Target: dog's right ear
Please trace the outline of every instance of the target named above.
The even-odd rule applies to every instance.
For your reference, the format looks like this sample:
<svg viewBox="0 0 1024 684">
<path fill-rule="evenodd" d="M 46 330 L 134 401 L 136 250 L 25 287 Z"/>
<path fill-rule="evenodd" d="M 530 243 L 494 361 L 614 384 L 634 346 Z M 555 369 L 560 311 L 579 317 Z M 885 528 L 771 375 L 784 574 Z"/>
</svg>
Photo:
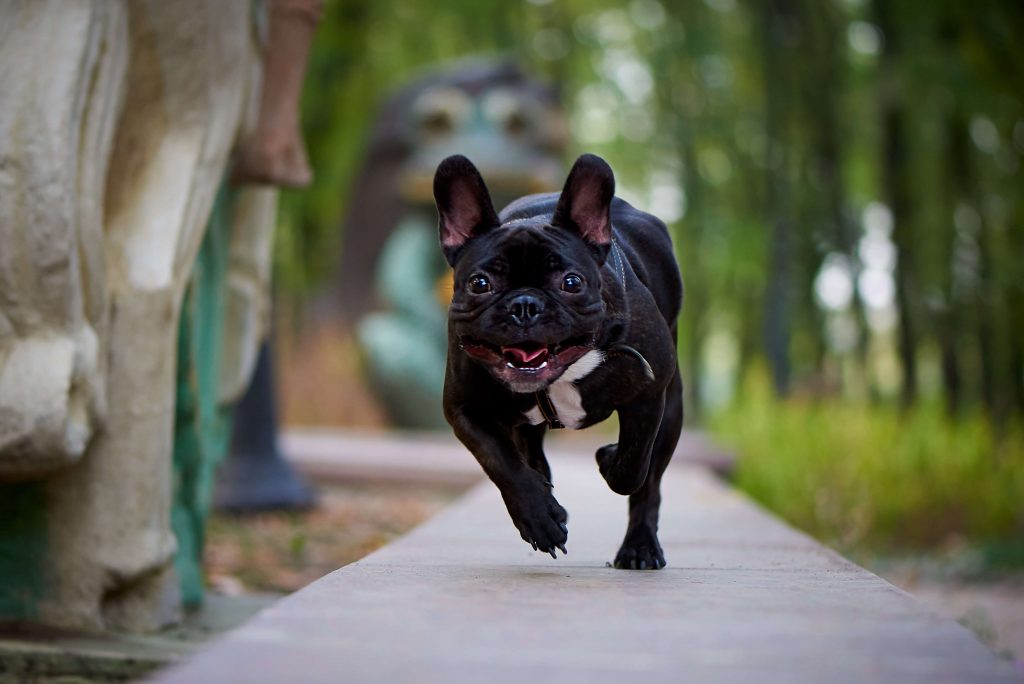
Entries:
<svg viewBox="0 0 1024 684">
<path fill-rule="evenodd" d="M 454 155 L 443 160 L 438 167 L 434 179 L 434 196 L 439 216 L 439 229 L 441 246 L 448 263 L 453 266 L 461 249 L 471 239 L 499 225 L 499 220 L 488 191 L 479 172 L 469 159 L 461 155 Z"/>
</svg>

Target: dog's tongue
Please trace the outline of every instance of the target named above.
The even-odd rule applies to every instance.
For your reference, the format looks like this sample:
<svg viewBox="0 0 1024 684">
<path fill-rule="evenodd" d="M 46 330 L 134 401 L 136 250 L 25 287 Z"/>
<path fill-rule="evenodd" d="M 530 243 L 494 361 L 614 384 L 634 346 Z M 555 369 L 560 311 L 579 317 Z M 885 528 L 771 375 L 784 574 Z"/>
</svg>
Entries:
<svg viewBox="0 0 1024 684">
<path fill-rule="evenodd" d="M 502 347 L 502 352 L 512 356 L 522 364 L 529 363 L 537 358 L 547 354 L 547 348 L 541 347 L 531 350 L 526 350 L 514 347 Z"/>
</svg>

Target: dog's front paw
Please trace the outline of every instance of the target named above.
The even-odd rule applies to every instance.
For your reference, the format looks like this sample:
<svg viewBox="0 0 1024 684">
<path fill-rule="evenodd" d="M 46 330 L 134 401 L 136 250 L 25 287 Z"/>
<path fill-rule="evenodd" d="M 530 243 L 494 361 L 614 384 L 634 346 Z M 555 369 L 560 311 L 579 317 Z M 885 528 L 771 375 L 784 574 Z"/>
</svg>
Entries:
<svg viewBox="0 0 1024 684">
<path fill-rule="evenodd" d="M 647 528 L 644 528 L 628 534 L 617 554 L 614 563 L 615 568 L 623 569 L 656 570 L 665 567 L 666 563 L 656 532 Z"/>
<path fill-rule="evenodd" d="M 565 546 L 568 534 L 567 524 L 568 514 L 550 492 L 550 486 L 545 484 L 539 489 L 533 488 L 528 492 L 518 492 L 515 496 L 506 497 L 506 504 L 512 519 L 522 538 L 535 549 L 549 553 L 552 557 L 557 558 L 556 549 L 560 549 L 563 554 L 567 554 Z"/>
</svg>

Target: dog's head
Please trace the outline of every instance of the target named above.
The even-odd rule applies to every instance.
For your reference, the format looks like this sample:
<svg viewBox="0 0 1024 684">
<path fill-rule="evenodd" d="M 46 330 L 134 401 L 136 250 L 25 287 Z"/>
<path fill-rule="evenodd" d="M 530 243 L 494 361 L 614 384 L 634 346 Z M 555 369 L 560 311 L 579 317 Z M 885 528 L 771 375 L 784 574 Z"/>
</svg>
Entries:
<svg viewBox="0 0 1024 684">
<path fill-rule="evenodd" d="M 450 156 L 439 165 L 434 180 L 434 194 L 438 209 L 441 247 L 454 272 L 454 292 L 449 312 L 453 333 L 462 352 L 487 367 L 494 377 L 515 392 L 532 392 L 542 389 L 560 377 L 566 369 L 594 347 L 605 315 L 600 269 L 611 248 L 610 206 L 614 193 L 614 175 L 605 161 L 593 155 L 583 155 L 574 163 L 553 213 L 500 222 L 485 184 L 475 166 L 465 156 Z"/>
</svg>

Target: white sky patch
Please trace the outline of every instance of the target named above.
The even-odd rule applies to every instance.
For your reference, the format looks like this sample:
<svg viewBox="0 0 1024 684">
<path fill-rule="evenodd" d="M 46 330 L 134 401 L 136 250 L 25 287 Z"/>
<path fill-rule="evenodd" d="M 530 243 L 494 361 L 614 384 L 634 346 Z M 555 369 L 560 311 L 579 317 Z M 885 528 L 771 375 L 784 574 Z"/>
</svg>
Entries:
<svg viewBox="0 0 1024 684">
<path fill-rule="evenodd" d="M 895 300 L 895 285 L 892 273 L 872 268 L 868 268 L 861 272 L 857 283 L 858 291 L 862 300 L 870 309 L 884 309 L 892 306 Z"/>
<path fill-rule="evenodd" d="M 832 253 L 826 256 L 815 280 L 814 291 L 819 304 L 828 311 L 837 312 L 846 310 L 850 305 L 853 295 L 853 282 L 852 269 L 847 257 L 837 253 Z"/>
<path fill-rule="evenodd" d="M 998 130 L 995 124 L 988 117 L 981 115 L 976 115 L 971 118 L 969 126 L 970 137 L 978 149 L 989 154 L 994 154 L 1000 150 L 1000 138 Z"/>
<path fill-rule="evenodd" d="M 645 210 L 650 210 L 651 213 L 654 213 L 653 209 L 649 209 L 647 202 L 647 197 L 644 192 L 634 187 L 621 183 L 617 183 L 615 194 L 622 199 L 633 206 Z"/>
<path fill-rule="evenodd" d="M 649 110 L 643 107 L 635 106 L 627 106 L 620 113 L 621 124 L 620 126 L 622 134 L 625 138 L 634 142 L 645 142 L 650 140 L 655 132 L 655 126 L 653 118 Z"/>
<path fill-rule="evenodd" d="M 954 211 L 955 240 L 952 257 L 953 285 L 954 295 L 960 298 L 968 298 L 976 292 L 980 284 L 981 254 L 978 237 L 982 227 L 982 217 L 974 207 L 965 203 L 959 203 Z"/>
<path fill-rule="evenodd" d="M 619 101 L 614 92 L 605 84 L 592 84 L 581 89 L 577 95 L 573 119 L 574 131 L 581 141 L 591 144 L 599 144 L 611 142 L 618 134 L 617 110 L 619 106 Z"/>
<path fill-rule="evenodd" d="M 702 58 L 699 62 L 698 69 L 699 74 L 704 84 L 713 89 L 724 89 L 729 87 L 732 83 L 734 79 L 734 70 L 730 61 L 722 55 L 713 54 Z"/>
<path fill-rule="evenodd" d="M 888 307 L 881 309 L 866 309 L 866 320 L 870 328 L 877 333 L 885 333 L 893 330 L 897 327 L 898 319 L 895 307 Z"/>
<path fill-rule="evenodd" d="M 890 237 L 893 227 L 893 218 L 892 213 L 888 206 L 883 203 L 877 202 L 870 202 L 864 209 L 862 213 L 862 223 L 866 231 L 880 231 L 885 237 Z"/>
<path fill-rule="evenodd" d="M 853 351 L 856 347 L 859 336 L 859 327 L 855 318 L 847 312 L 830 315 L 826 323 L 826 334 L 829 345 L 834 351 L 841 354 Z"/>
<path fill-rule="evenodd" d="M 895 246 L 883 231 L 875 229 L 867 231 L 860 241 L 858 247 L 858 255 L 862 264 L 869 269 L 874 269 L 887 272 L 895 271 L 897 257 Z"/>
<path fill-rule="evenodd" d="M 973 238 L 979 234 L 982 226 L 982 218 L 976 209 L 969 204 L 963 203 L 959 203 L 954 211 L 954 224 L 957 231 L 963 237 Z"/>
<path fill-rule="evenodd" d="M 606 51 L 601 63 L 601 73 L 610 81 L 614 83 L 623 94 L 629 103 L 638 104 L 645 102 L 653 91 L 654 81 L 649 69 L 633 50 L 619 48 Z"/>
<path fill-rule="evenodd" d="M 732 164 L 728 156 L 720 147 L 712 145 L 700 149 L 697 154 L 697 162 L 699 173 L 711 183 L 716 185 L 728 181 L 732 175 Z"/>
<path fill-rule="evenodd" d="M 740 347 L 736 336 L 726 329 L 715 327 L 705 340 L 701 353 L 704 377 L 700 387 L 702 401 L 712 408 L 727 405 L 734 395 L 740 359 Z"/>
<path fill-rule="evenodd" d="M 669 225 L 683 218 L 686 212 L 686 195 L 676 174 L 666 170 L 652 172 L 650 182 L 650 201 L 647 210 Z"/>
<path fill-rule="evenodd" d="M 656 29 L 664 23 L 666 16 L 663 6 L 656 0 L 635 0 L 630 5 L 630 16 L 635 25 L 643 29 L 650 30 Z"/>
<path fill-rule="evenodd" d="M 615 9 L 601 12 L 593 19 L 592 28 L 594 35 L 604 44 L 621 44 L 628 43 L 632 40 L 634 35 L 633 26 L 626 11 Z"/>
<path fill-rule="evenodd" d="M 867 56 L 876 56 L 881 52 L 884 38 L 879 28 L 869 22 L 861 21 L 854 21 L 849 24 L 847 31 L 847 37 L 849 45 L 855 52 Z"/>
</svg>

